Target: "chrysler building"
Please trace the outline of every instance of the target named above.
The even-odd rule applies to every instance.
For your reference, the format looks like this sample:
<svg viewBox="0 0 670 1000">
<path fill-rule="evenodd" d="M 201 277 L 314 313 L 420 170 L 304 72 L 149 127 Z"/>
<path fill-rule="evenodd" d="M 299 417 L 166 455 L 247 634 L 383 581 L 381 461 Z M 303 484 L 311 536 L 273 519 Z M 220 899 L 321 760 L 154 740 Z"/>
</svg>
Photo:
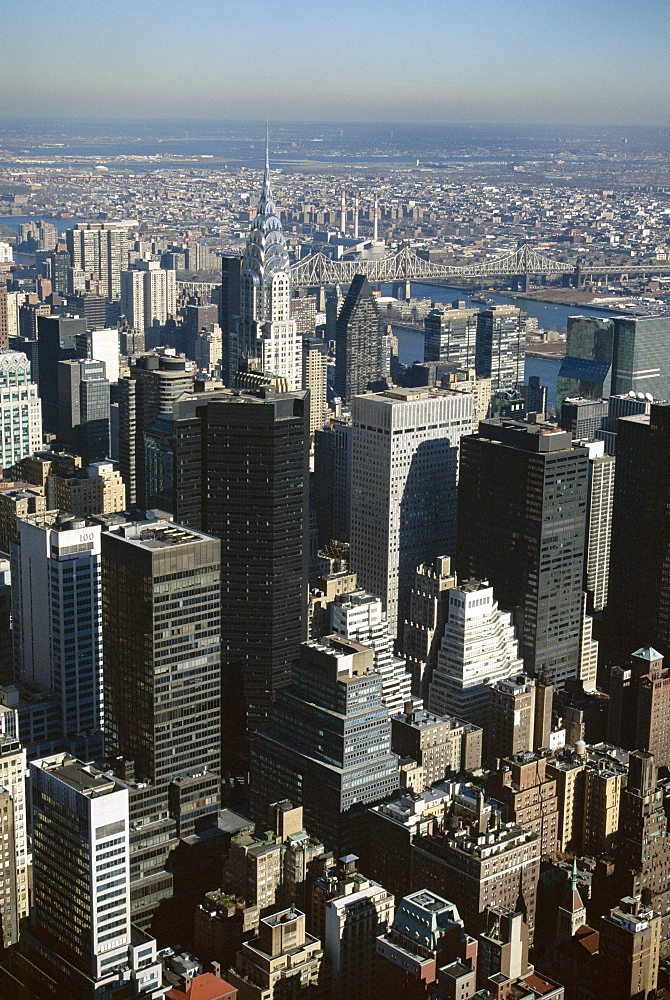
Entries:
<svg viewBox="0 0 670 1000">
<path fill-rule="evenodd" d="M 266 154 L 263 186 L 255 218 L 248 236 L 242 267 L 240 313 L 238 333 L 239 358 L 242 363 L 247 362 L 249 368 L 255 368 L 288 378 L 288 391 L 299 390 L 302 384 L 302 360 L 301 339 L 297 333 L 296 323 L 291 317 L 292 288 L 288 250 L 281 223 L 278 217 L 271 190 L 268 145 L 266 137 Z"/>
</svg>

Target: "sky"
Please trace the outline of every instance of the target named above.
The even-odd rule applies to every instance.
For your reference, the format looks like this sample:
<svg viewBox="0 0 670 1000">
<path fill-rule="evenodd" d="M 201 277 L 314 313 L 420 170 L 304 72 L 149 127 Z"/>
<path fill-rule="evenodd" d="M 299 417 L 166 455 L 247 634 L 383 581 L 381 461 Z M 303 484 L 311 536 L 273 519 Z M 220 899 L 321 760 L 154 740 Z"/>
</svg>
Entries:
<svg viewBox="0 0 670 1000">
<path fill-rule="evenodd" d="M 668 125 L 670 117 L 670 2 L 663 0 L 338 0 L 0 0 L 0 118 L 189 118 L 220 120 L 345 121 Z"/>
</svg>

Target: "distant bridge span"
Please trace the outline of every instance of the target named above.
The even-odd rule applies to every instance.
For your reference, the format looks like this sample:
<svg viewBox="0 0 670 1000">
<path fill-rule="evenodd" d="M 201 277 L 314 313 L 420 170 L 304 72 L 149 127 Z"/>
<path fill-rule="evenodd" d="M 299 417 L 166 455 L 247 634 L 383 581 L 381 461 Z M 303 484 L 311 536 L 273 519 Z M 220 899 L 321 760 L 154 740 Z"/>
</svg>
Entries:
<svg viewBox="0 0 670 1000">
<path fill-rule="evenodd" d="M 526 243 L 517 248 L 482 262 L 465 265 L 447 265 L 432 263 L 418 256 L 413 250 L 406 246 L 382 257 L 356 260 L 334 260 L 320 252 L 311 255 L 294 264 L 291 269 L 294 285 L 326 285 L 340 283 L 349 284 L 356 274 L 364 273 L 371 282 L 407 282 L 414 280 L 511 276 L 527 279 L 530 275 L 572 275 L 578 285 L 588 275 L 629 275 L 670 274 L 670 264 L 649 263 L 644 265 L 590 265 L 584 261 L 579 261 L 576 266 L 556 260 L 539 252 Z"/>
</svg>

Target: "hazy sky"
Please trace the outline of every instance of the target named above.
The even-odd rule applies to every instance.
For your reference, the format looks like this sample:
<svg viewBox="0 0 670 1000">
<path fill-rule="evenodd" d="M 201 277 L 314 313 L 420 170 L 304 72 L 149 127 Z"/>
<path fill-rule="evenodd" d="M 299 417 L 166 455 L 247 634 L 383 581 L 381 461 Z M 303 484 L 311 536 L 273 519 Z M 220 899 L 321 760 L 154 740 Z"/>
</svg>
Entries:
<svg viewBox="0 0 670 1000">
<path fill-rule="evenodd" d="M 663 0 L 319 0 L 0 0 L 0 117 L 154 117 L 295 120 L 596 123 L 601 124 L 668 124 L 670 99 L 670 2 Z"/>
</svg>

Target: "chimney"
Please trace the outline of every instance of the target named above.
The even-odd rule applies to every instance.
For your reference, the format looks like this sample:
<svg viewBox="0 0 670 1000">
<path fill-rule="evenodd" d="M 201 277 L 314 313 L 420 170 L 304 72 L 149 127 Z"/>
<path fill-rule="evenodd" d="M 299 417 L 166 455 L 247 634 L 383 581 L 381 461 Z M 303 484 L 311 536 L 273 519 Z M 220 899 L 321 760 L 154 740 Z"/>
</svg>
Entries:
<svg viewBox="0 0 670 1000">
<path fill-rule="evenodd" d="M 374 195 L 373 224 L 374 227 L 373 232 L 373 239 L 376 243 L 378 240 L 378 226 L 379 214 L 378 195 L 376 192 Z"/>
<path fill-rule="evenodd" d="M 346 232 L 346 194 L 344 189 L 342 189 L 341 194 L 341 211 L 340 230 L 343 236 Z"/>
<path fill-rule="evenodd" d="M 357 239 L 359 234 L 359 193 L 360 192 L 356 191 L 354 197 L 354 238 Z"/>
</svg>

